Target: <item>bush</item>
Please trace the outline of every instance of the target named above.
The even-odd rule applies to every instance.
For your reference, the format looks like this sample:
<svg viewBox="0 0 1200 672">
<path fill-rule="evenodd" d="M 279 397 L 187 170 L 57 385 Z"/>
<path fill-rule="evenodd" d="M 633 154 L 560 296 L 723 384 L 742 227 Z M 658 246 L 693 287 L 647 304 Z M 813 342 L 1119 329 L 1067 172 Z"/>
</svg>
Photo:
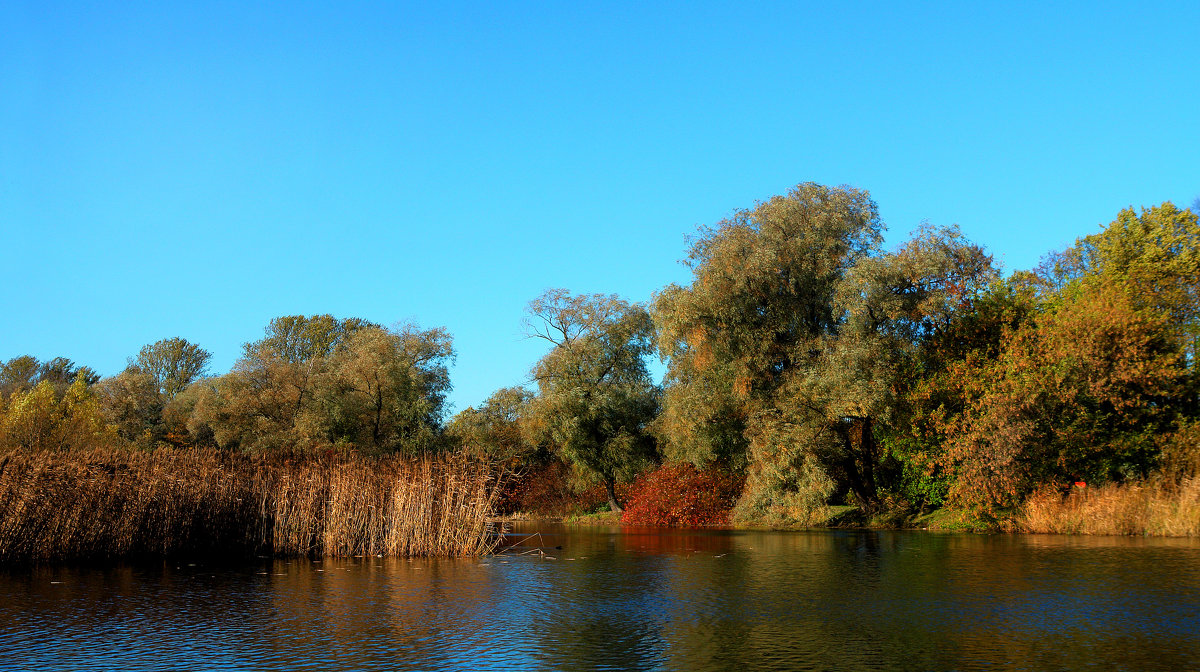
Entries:
<svg viewBox="0 0 1200 672">
<path fill-rule="evenodd" d="M 742 490 L 744 479 L 714 468 L 698 471 L 689 463 L 676 463 L 664 465 L 639 477 L 631 487 L 622 523 L 631 525 L 680 526 L 722 525 L 729 523 L 729 512 Z"/>
</svg>

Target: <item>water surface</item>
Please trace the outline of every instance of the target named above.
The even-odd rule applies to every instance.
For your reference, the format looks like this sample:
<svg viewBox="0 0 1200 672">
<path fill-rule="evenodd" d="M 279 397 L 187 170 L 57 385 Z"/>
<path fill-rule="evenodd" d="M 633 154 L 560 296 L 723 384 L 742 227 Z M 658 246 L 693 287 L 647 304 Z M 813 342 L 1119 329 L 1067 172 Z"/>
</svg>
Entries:
<svg viewBox="0 0 1200 672">
<path fill-rule="evenodd" d="M 543 526 L 514 530 L 522 535 L 541 531 L 518 550 L 540 545 L 547 555 L 452 560 L 366 558 L 266 560 L 229 566 L 183 560 L 102 568 L 46 567 L 0 570 L 0 669 L 43 670 L 443 670 L 536 669 L 559 670 L 1200 670 L 1200 541 L 1101 537 L 993 536 L 861 531 L 808 532 L 676 531 Z"/>
</svg>

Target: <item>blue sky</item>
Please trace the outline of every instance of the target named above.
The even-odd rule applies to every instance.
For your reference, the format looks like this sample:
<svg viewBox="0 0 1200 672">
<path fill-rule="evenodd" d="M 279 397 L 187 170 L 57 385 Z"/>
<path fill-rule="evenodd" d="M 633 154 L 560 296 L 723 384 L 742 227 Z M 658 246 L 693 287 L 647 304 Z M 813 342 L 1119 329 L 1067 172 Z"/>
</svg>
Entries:
<svg viewBox="0 0 1200 672">
<path fill-rule="evenodd" d="M 224 372 L 274 315 L 326 313 L 449 328 L 458 352 L 452 399 L 458 411 L 503 386 L 522 383 L 544 347 L 522 336 L 523 307 L 546 288 L 612 293 L 640 302 L 669 282 L 686 282 L 686 235 L 805 180 L 870 189 L 896 245 L 921 221 L 959 226 L 1012 269 L 1032 267 L 1041 255 L 1098 229 L 1124 207 L 1193 202 L 1200 184 L 1200 3 L 569 3 L 269 4 L 0 2 L 0 356 L 68 357 L 112 375 L 145 343 L 180 335 L 214 352 L 213 372 Z"/>
</svg>

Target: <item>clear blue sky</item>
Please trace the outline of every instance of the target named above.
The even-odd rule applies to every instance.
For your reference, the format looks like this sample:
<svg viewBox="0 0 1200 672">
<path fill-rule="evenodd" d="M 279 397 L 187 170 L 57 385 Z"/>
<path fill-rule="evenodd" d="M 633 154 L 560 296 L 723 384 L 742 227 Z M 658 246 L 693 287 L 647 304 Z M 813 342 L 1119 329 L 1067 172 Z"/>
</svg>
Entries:
<svg viewBox="0 0 1200 672">
<path fill-rule="evenodd" d="M 1190 204 L 1200 193 L 1200 3 L 497 3 L 275 3 L 252 10 L 242 4 L 7 2 L 0 7 L 0 358 L 66 356 L 110 376 L 146 342 L 182 335 L 214 352 L 213 372 L 224 372 L 274 315 L 325 313 L 449 328 L 458 349 L 452 400 L 458 411 L 503 386 L 521 383 L 544 347 L 521 336 L 524 304 L 550 286 L 644 300 L 668 282 L 686 282 L 685 235 L 804 180 L 870 189 L 889 227 L 888 242 L 899 243 L 920 221 L 960 225 L 969 238 L 985 245 L 1010 269 L 1032 267 L 1041 255 L 1098 229 L 1126 205 Z"/>
</svg>

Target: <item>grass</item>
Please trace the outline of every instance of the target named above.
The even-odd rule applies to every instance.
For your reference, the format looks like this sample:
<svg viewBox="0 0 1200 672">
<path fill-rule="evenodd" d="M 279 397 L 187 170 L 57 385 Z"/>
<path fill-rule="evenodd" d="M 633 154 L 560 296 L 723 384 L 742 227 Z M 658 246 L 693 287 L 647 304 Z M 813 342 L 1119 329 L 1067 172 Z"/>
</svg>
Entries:
<svg viewBox="0 0 1200 672">
<path fill-rule="evenodd" d="M 1162 480 L 1120 485 L 1116 484 L 1073 491 L 1065 496 L 1052 489 L 1043 489 L 1028 499 L 1016 517 L 1016 523 L 1022 531 L 1042 533 L 1169 536 L 1200 536 L 1200 476 L 1177 482 Z"/>
<path fill-rule="evenodd" d="M 979 513 L 969 509 L 957 508 L 942 508 L 914 518 L 909 522 L 908 527 L 944 532 L 987 533 L 1000 531 L 1001 527 L 993 520 L 983 517 Z"/>
<path fill-rule="evenodd" d="M 570 515 L 563 518 L 562 522 L 567 525 L 588 526 L 613 526 L 621 524 L 621 513 L 606 509 L 590 513 Z"/>
<path fill-rule="evenodd" d="M 115 558 L 139 555 L 210 554 L 469 556 L 489 552 L 494 541 L 486 526 L 498 493 L 498 478 L 488 466 L 452 457 L 407 460 L 396 458 L 283 459 L 255 458 L 211 450 L 157 450 L 150 452 L 100 449 L 84 451 L 8 452 L 0 455 L 0 562 Z"/>
</svg>

